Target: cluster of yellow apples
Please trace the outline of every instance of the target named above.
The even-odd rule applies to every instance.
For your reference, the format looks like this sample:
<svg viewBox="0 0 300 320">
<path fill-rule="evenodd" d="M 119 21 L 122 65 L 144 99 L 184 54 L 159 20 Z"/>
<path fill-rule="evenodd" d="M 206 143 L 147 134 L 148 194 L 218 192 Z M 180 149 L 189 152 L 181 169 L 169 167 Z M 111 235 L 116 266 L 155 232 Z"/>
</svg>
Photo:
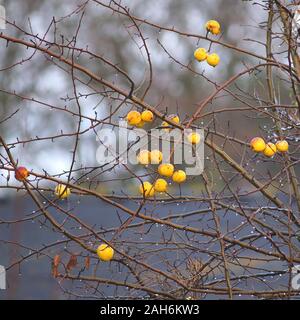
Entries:
<svg viewBox="0 0 300 320">
<path fill-rule="evenodd" d="M 159 164 L 157 171 L 159 175 L 163 177 L 172 178 L 173 181 L 177 183 L 183 183 L 186 179 L 186 174 L 183 170 L 179 170 L 175 171 L 174 165 L 170 163 L 161 163 L 163 159 L 163 153 L 159 150 L 151 150 L 153 151 L 145 150 L 141 150 L 137 157 L 139 163 L 143 165 L 154 164 Z M 155 192 L 166 192 L 168 185 L 167 181 L 163 178 L 158 178 L 153 184 L 148 181 L 142 183 L 139 188 L 140 193 L 146 197 L 153 196 Z"/>
<path fill-rule="evenodd" d="M 128 124 L 135 127 L 142 128 L 145 124 L 146 123 L 151 123 L 154 119 L 154 115 L 151 110 L 146 110 L 141 113 L 139 111 L 133 110 L 127 114 L 127 115 L 126 119 Z"/>
<path fill-rule="evenodd" d="M 184 170 L 175 170 L 173 163 L 161 163 L 163 160 L 163 153 L 159 150 L 150 150 L 141 150 L 137 157 L 138 163 L 142 165 L 147 165 L 152 164 L 159 165 L 157 169 L 157 173 L 163 178 L 159 178 L 153 183 L 146 181 L 142 183 L 139 187 L 139 193 L 146 197 L 151 197 L 157 192 L 167 192 L 168 183 L 164 178 L 171 178 L 173 182 L 180 184 L 186 181 L 186 174 Z M 198 144 L 201 139 L 200 135 L 196 132 L 191 132 L 188 136 L 188 141 L 192 144 Z M 177 123 L 180 121 L 178 115 L 172 115 L 167 117 Z M 162 127 L 170 126 L 165 120 L 162 124 Z M 172 128 L 166 128 L 164 130 L 168 131 Z"/>
<path fill-rule="evenodd" d="M 220 58 L 218 54 L 214 53 L 209 54 L 206 49 L 201 47 L 202 48 L 197 48 L 194 52 L 194 56 L 196 60 L 200 62 L 205 61 L 209 64 L 209 65 L 214 67 L 218 65 L 220 61 Z M 207 32 L 211 33 L 214 35 L 218 35 L 221 31 L 221 27 L 218 21 L 214 20 L 209 20 L 205 25 Z"/>
<path fill-rule="evenodd" d="M 275 153 L 278 152 L 284 153 L 288 151 L 289 147 L 288 141 L 284 140 L 280 140 L 275 143 L 269 142 L 266 143 L 264 139 L 260 137 L 254 137 L 250 142 L 250 146 L 253 151 L 259 153 L 263 153 L 265 156 L 270 157 L 274 156 Z"/>
<path fill-rule="evenodd" d="M 178 184 L 183 183 L 186 179 L 186 174 L 184 170 L 176 170 L 175 172 L 175 168 L 173 164 L 169 163 L 163 163 L 158 166 L 157 173 L 158 171 L 159 175 L 164 177 L 171 178 L 173 182 L 178 183 Z M 148 181 L 143 182 L 139 187 L 139 191 L 143 196 L 148 197 L 152 197 L 155 193 L 156 192 L 167 192 L 168 182 L 163 178 L 158 178 L 153 184 Z"/>
</svg>

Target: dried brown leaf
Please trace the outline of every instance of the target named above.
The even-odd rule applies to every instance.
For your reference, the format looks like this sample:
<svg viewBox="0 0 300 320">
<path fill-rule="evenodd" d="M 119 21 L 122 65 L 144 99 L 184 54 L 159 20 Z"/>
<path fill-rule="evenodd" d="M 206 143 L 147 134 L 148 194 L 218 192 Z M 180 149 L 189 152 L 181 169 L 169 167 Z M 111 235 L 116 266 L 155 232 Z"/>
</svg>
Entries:
<svg viewBox="0 0 300 320">
<path fill-rule="evenodd" d="M 71 256 L 67 265 L 67 269 L 69 272 L 72 268 L 76 267 L 77 263 L 77 256 L 75 255 L 71 255 Z"/>
<path fill-rule="evenodd" d="M 90 265 L 90 258 L 88 255 L 85 259 L 85 268 L 88 269 L 89 269 Z"/>
<path fill-rule="evenodd" d="M 54 260 L 53 258 L 53 263 L 54 267 L 57 267 L 59 264 L 61 260 L 61 259 L 60 255 L 55 255 Z"/>
<path fill-rule="evenodd" d="M 58 271 L 57 267 L 53 265 L 52 270 L 52 274 L 55 279 L 58 275 Z"/>
</svg>

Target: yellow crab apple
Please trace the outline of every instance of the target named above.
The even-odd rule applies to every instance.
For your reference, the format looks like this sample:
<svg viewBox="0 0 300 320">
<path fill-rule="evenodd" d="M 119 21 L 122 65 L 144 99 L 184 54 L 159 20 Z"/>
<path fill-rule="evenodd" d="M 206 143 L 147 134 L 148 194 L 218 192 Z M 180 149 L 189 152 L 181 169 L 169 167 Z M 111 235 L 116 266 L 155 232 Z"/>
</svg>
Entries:
<svg viewBox="0 0 300 320">
<path fill-rule="evenodd" d="M 158 164 L 162 161 L 163 157 L 163 155 L 161 151 L 157 150 L 152 150 L 150 153 L 150 160 L 151 164 Z"/>
<path fill-rule="evenodd" d="M 136 125 L 140 123 L 142 119 L 141 120 L 141 116 L 140 112 L 134 110 L 130 111 L 127 115 L 126 119 L 127 119 L 128 124 L 132 125 Z"/>
<path fill-rule="evenodd" d="M 186 179 L 186 173 L 182 170 L 177 170 L 179 171 L 175 171 L 172 177 L 172 180 L 177 183 L 183 183 Z"/>
<path fill-rule="evenodd" d="M 141 117 L 142 121 L 147 122 L 152 122 L 154 118 L 154 114 L 149 110 L 146 110 L 142 112 Z"/>
<path fill-rule="evenodd" d="M 58 184 L 56 187 L 54 192 L 56 196 L 60 199 L 64 199 L 70 196 L 71 192 L 71 189 L 65 185 L 63 184 Z"/>
<path fill-rule="evenodd" d="M 138 155 L 137 158 L 138 162 L 143 165 L 148 165 L 150 162 L 150 151 L 146 150 L 141 150 Z"/>
<path fill-rule="evenodd" d="M 217 55 L 219 54 L 213 53 L 208 55 L 206 60 L 209 65 L 214 67 L 218 65 L 220 61 L 220 57 Z"/>
<path fill-rule="evenodd" d="M 108 261 L 112 260 L 114 255 L 114 249 L 106 244 L 102 244 L 98 246 L 97 250 L 97 254 L 100 260 L 108 262 L 106 261 Z"/>
<path fill-rule="evenodd" d="M 174 122 L 178 124 L 179 124 L 180 120 L 179 116 L 175 114 L 171 115 L 170 114 L 170 119 Z"/>
<path fill-rule="evenodd" d="M 285 140 L 279 140 L 281 141 L 277 141 L 276 144 L 277 151 L 284 153 L 288 151 L 289 147 L 289 145 L 287 141 Z"/>
<path fill-rule="evenodd" d="M 146 181 L 142 183 L 139 188 L 140 193 L 146 197 L 150 197 L 154 195 L 155 191 L 154 187 L 150 182 Z"/>
<path fill-rule="evenodd" d="M 266 144 L 263 138 L 259 137 L 257 137 L 253 138 L 250 142 L 250 145 L 251 149 L 255 152 L 260 152 L 264 151 L 265 147 L 266 149 Z"/>
<path fill-rule="evenodd" d="M 155 191 L 160 192 L 166 192 L 167 188 L 168 185 L 166 180 L 160 178 L 155 181 L 154 186 Z"/>
<path fill-rule="evenodd" d="M 205 60 L 206 60 L 207 56 L 207 52 L 205 48 L 199 48 L 194 51 L 194 56 L 197 61 L 201 62 Z"/>
<path fill-rule="evenodd" d="M 201 138 L 200 139 L 200 134 L 196 132 L 193 132 L 189 134 L 188 137 L 188 141 L 192 144 L 197 144 L 199 143 Z"/>
<path fill-rule="evenodd" d="M 174 165 L 170 163 L 162 163 L 164 164 L 160 164 L 158 168 L 158 172 L 161 176 L 170 177 L 173 175 L 174 171 Z"/>
<path fill-rule="evenodd" d="M 271 157 L 276 153 L 277 149 L 275 144 L 271 142 L 268 142 L 266 145 L 266 147 L 263 152 L 264 155 L 268 157 Z"/>
<path fill-rule="evenodd" d="M 215 35 L 218 35 L 221 31 L 221 27 L 218 21 L 214 20 L 211 20 L 207 21 L 207 22 L 205 26 L 207 31 Z"/>
</svg>

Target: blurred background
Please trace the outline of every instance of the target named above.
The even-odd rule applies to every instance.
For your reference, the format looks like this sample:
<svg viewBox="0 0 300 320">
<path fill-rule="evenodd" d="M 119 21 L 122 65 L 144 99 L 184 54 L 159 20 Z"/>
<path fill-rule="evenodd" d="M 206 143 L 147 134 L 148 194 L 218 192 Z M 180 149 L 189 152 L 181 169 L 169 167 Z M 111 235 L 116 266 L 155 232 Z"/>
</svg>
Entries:
<svg viewBox="0 0 300 320">
<path fill-rule="evenodd" d="M 0 134 L 11 148 L 14 157 L 22 165 L 36 172 L 45 172 L 62 179 L 66 178 L 71 165 L 75 138 L 70 134 L 76 132 L 78 119 L 71 111 L 78 112 L 71 75 L 60 62 L 40 52 L 0 39 Z M 6 8 L 7 25 L 4 34 L 28 41 L 31 33 L 52 43 L 72 40 L 80 23 L 76 45 L 109 60 L 129 74 L 136 84 L 134 94 L 140 98 L 149 80 L 149 66 L 145 50 L 141 47 L 142 41 L 129 18 L 108 9 L 109 1 L 102 1 L 105 7 L 90 0 L 85 7 L 85 13 L 80 22 L 82 11 L 77 11 L 85 1 L 58 1 L 11 0 L 0 3 Z M 189 37 L 142 23 L 139 28 L 145 39 L 150 53 L 153 76 L 150 90 L 144 100 L 162 112 L 177 113 L 183 121 L 192 115 L 198 104 L 214 91 L 215 87 L 258 61 L 258 59 L 220 45 Z M 207 0 L 175 0 L 153 1 L 124 0 L 121 5 L 130 7 L 131 14 L 144 20 L 189 34 L 205 36 L 205 22 L 210 19 L 217 19 L 222 25 L 222 35 L 213 38 L 265 57 L 264 43 L 266 36 L 265 23 L 267 19 L 265 1 Z M 13 176 L 8 177 L 6 171 L 0 171 L 0 215 L 2 222 L 26 219 L 25 223 L 0 223 L 0 264 L 9 265 L 22 256 L 44 244 L 63 240 L 60 234 L 56 234 L 44 221 L 42 217 L 35 218 L 35 207 L 23 191 L 7 187 L 19 185 Z M 68 282 L 64 291 L 52 276 L 50 258 L 43 255 L 38 261 L 35 256 L 20 266 L 16 264 L 8 274 L 8 290 L 0 292 L 0 298 L 47 299 L 83 298 L 73 296 L 67 292 L 73 284 Z M 218 131 L 248 142 L 251 137 L 261 135 L 272 138 L 273 121 L 254 112 L 226 112 L 214 115 Z M 75 84 L 82 112 L 87 117 L 106 118 L 120 102 L 115 95 L 101 92 L 105 89 L 92 81 L 93 90 L 85 85 L 88 80 L 83 78 Z M 118 225 L 115 208 L 93 200 L 73 195 L 71 199 L 63 203 L 67 210 L 73 210 L 87 219 L 91 225 L 96 224 L 103 229 Z M 90 177 L 81 179 L 81 169 L 97 166 L 95 155 L 99 144 L 93 131 L 89 129 L 91 122 L 84 118 L 80 128 L 87 131 L 80 136 L 72 179 L 88 186 Z M 94 188 L 106 194 L 136 195 L 136 179 L 127 180 L 128 172 L 121 166 L 117 166 L 108 171 L 99 172 Z M 265 89 L 266 75 L 264 71 L 241 77 L 230 89 L 251 105 L 262 107 L 269 98 Z M 95 57 L 82 53 L 74 55 L 76 60 L 97 75 L 126 90 L 131 87 L 121 74 Z M 198 47 L 204 47 L 219 54 L 221 61 L 217 68 L 195 62 L 193 52 Z M 226 108 L 237 108 L 242 105 L 240 101 L 223 92 L 206 107 L 204 113 Z M 292 104 L 290 85 L 282 75 L 275 78 L 275 87 L 281 104 Z M 267 172 L 276 172 L 278 164 L 274 161 L 268 163 L 256 157 L 253 165 L 259 165 L 259 169 L 255 171 L 248 162 L 241 163 L 260 178 Z M 171 186 L 171 194 L 199 195 L 203 190 L 203 184 L 196 178 L 180 189 Z M 204 209 L 200 203 L 184 206 L 178 202 L 171 206 L 163 205 L 159 209 L 159 214 L 163 216 L 170 212 Z M 205 168 L 213 178 L 216 190 L 221 190 L 224 185 L 217 169 L 210 162 L 211 152 L 206 150 Z M 224 149 L 235 159 L 239 159 L 246 146 L 223 144 Z M 132 106 L 128 102 L 111 120 L 115 122 L 124 117 Z M 231 184 L 246 192 L 252 189 L 243 179 L 236 179 Z M 243 200 L 250 205 L 265 204 L 256 194 Z M 273 43 L 274 55 L 285 49 L 279 36 Z M 285 282 L 280 272 L 283 266 L 279 266 L 273 265 L 279 284 Z M 206 117 L 195 122 L 200 127 L 209 125 L 211 117 Z M 53 189 L 56 184 L 40 182 L 40 187 Z M 136 166 L 132 168 L 138 176 L 144 173 L 143 168 Z M 241 222 L 237 217 L 230 219 L 232 226 Z M 278 60 L 287 63 L 286 55 L 278 56 Z M 274 23 L 274 32 L 280 29 L 277 19 Z M 98 221 L 98 214 L 105 215 L 105 221 Z M 53 17 L 57 23 L 54 38 Z M 103 274 L 109 276 L 110 270 L 102 270 Z M 24 247 L 14 246 L 14 243 L 23 243 Z M 138 240 L 142 236 L 138 233 L 133 236 Z M 189 71 L 185 66 L 192 68 L 197 73 Z M 65 250 L 65 244 L 61 244 L 61 251 Z M 107 292 L 108 297 L 115 292 Z M 224 228 L 228 221 L 223 220 Z M 188 223 L 195 223 L 193 219 Z"/>
<path fill-rule="evenodd" d="M 76 117 L 32 102 L 31 98 L 62 108 L 66 107 L 70 110 L 77 110 L 76 102 L 68 97 L 73 97 L 73 86 L 69 75 L 46 56 L 31 49 L 12 43 L 8 45 L 1 39 L 1 88 L 10 92 L 16 92 L 29 100 L 18 98 L 10 94 L 1 93 L 1 118 L 3 119 L 17 111 L 13 118 L 1 124 L 0 131 L 8 143 L 29 140 L 37 136 L 44 137 L 73 132 L 76 125 Z M 213 91 L 214 86 L 203 78 L 190 72 L 172 61 L 159 44 L 159 41 L 172 56 L 185 65 L 191 64 L 198 73 L 204 72 L 213 82 L 221 83 L 244 68 L 243 64 L 250 64 L 252 58 L 217 45 L 212 45 L 212 50 L 220 55 L 221 62 L 217 69 L 194 61 L 193 52 L 199 46 L 210 47 L 207 41 L 184 37 L 177 34 L 142 25 L 141 30 L 147 39 L 153 70 L 153 83 L 145 101 L 161 110 L 179 114 L 182 120 L 196 110 L 196 105 L 206 97 L 208 93 Z M 133 15 L 167 27 L 171 27 L 187 33 L 205 35 L 205 22 L 209 19 L 217 19 L 222 25 L 222 41 L 264 55 L 264 47 L 246 39 L 265 40 L 265 31 L 257 26 L 266 19 L 265 13 L 261 6 L 245 1 L 192 1 L 154 1 L 149 2 L 145 1 L 124 1 L 123 5 L 129 5 Z M 112 61 L 128 73 L 138 87 L 144 88 L 150 75 L 145 52 L 139 49 L 141 39 L 134 38 L 134 30 L 125 27 L 131 24 L 126 17 L 116 15 L 109 9 L 91 2 L 87 5 L 77 40 L 77 46 L 91 51 Z M 68 17 L 83 1 L 12 1 L 3 1 L 8 20 L 13 21 L 21 28 L 41 37 L 45 34 L 54 16 L 58 22 L 63 17 L 62 22 L 57 24 L 57 35 L 71 40 L 78 25 L 80 14 L 75 14 Z M 15 157 L 22 159 L 22 164 L 35 170 L 45 170 L 50 174 L 57 174 L 69 169 L 72 156 L 73 138 L 64 137 L 56 139 L 17 145 L 14 151 Z M 238 131 L 241 139 L 252 135 L 258 124 L 254 121 L 250 124 L 245 114 L 237 113 L 222 114 L 220 124 L 226 127 L 229 119 L 231 133 Z M 114 102 L 99 95 L 90 95 L 79 100 L 85 116 L 94 116 L 96 111 L 99 118 L 104 118 L 110 111 L 110 106 Z M 88 131 L 81 137 L 78 154 L 80 164 L 86 166 L 95 164 L 95 152 L 98 144 L 92 131 Z M 81 55 L 77 59 L 96 74 L 124 87 L 124 77 L 95 59 L 86 58 Z M 235 106 L 240 104 L 223 94 L 221 99 L 217 99 L 206 110 Z M 7 24 L 5 34 L 28 39 L 19 29 Z M 245 75 L 238 84 L 245 90 L 254 91 L 254 84 Z M 89 93 L 85 85 L 77 83 L 77 91 L 83 95 Z M 53 29 L 44 37 L 53 43 Z M 82 131 L 90 125 L 89 120 L 83 119 Z M 116 117 L 125 116 L 128 110 L 124 107 Z M 22 64 L 18 64 L 12 69 L 4 69 L 23 60 Z M 6 197 L 5 193 L 10 190 L 2 189 L 1 196 Z M 51 147 L 51 157 L 47 156 Z M 198 125 L 204 124 L 199 120 Z"/>
</svg>

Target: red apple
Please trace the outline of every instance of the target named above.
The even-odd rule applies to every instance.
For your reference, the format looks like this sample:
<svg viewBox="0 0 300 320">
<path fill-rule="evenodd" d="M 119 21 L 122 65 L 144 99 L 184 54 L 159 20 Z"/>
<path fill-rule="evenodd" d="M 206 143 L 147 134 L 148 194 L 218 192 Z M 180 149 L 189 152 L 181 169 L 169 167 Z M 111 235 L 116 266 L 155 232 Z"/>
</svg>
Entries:
<svg viewBox="0 0 300 320">
<path fill-rule="evenodd" d="M 15 179 L 19 181 L 23 181 L 27 179 L 29 175 L 29 171 L 24 167 L 18 167 L 17 169 L 16 167 L 15 174 Z"/>
</svg>

